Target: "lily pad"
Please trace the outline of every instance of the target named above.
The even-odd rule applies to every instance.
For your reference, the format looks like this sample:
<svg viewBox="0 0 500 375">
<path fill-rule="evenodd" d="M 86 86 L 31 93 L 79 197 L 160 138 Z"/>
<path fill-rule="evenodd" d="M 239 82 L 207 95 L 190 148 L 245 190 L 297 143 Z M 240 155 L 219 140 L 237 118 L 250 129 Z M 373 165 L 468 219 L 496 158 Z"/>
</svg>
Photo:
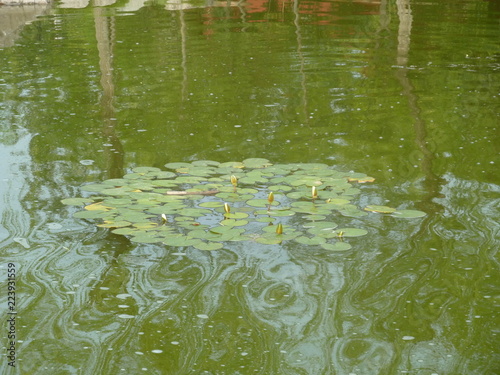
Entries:
<svg viewBox="0 0 500 375">
<path fill-rule="evenodd" d="M 308 233 L 314 236 L 325 238 L 334 238 L 338 237 L 338 234 L 331 228 L 310 228 L 309 230 L 308 228 Z"/>
<path fill-rule="evenodd" d="M 212 232 L 208 230 L 200 229 L 195 229 L 190 232 L 189 233 L 189 237 L 195 238 L 212 241 L 219 241 L 221 235 L 220 233 Z"/>
<path fill-rule="evenodd" d="M 244 220 L 226 219 L 221 221 L 221 225 L 232 227 L 237 226 L 243 226 L 249 223 L 248 221 Z"/>
<path fill-rule="evenodd" d="M 106 220 L 104 223 L 100 224 L 99 224 L 96 226 L 107 228 L 114 228 L 127 227 L 132 224 L 131 223 L 127 221 L 114 221 Z"/>
<path fill-rule="evenodd" d="M 271 215 L 269 216 L 282 217 L 286 217 L 295 215 L 295 212 L 292 210 L 282 210 L 274 209 L 276 210 L 270 209 L 272 210 L 267 211 L 267 214 Z"/>
<path fill-rule="evenodd" d="M 137 180 L 152 179 L 153 177 L 148 175 L 145 173 L 132 173 L 125 175 L 123 178 L 127 180 Z"/>
<path fill-rule="evenodd" d="M 263 168 L 269 166 L 273 165 L 272 164 L 269 160 L 262 158 L 251 158 L 243 160 L 243 163 L 246 168 Z"/>
<path fill-rule="evenodd" d="M 188 237 L 189 236 L 181 235 L 172 235 L 163 239 L 163 241 L 162 241 L 165 245 L 177 247 L 191 246 L 195 246 L 197 244 L 201 242 L 201 240 Z"/>
<path fill-rule="evenodd" d="M 224 216 L 228 219 L 243 219 L 248 218 L 249 215 L 247 213 L 241 212 L 236 212 L 234 213 L 226 213 Z"/>
<path fill-rule="evenodd" d="M 379 213 L 392 213 L 396 211 L 396 209 L 391 207 L 386 206 L 374 205 L 369 205 L 364 208 L 365 211 L 367 211 Z"/>
<path fill-rule="evenodd" d="M 190 163 L 184 162 L 171 162 L 173 163 L 169 163 L 165 164 L 165 167 L 169 169 L 174 169 L 190 167 L 191 165 Z"/>
<path fill-rule="evenodd" d="M 211 211 L 206 209 L 200 208 L 186 208 L 179 211 L 179 213 L 183 216 L 198 217 L 212 213 L 211 212 Z"/>
<path fill-rule="evenodd" d="M 158 170 L 160 171 L 151 171 L 147 173 L 147 175 L 159 180 L 170 179 L 176 177 L 177 175 L 176 173 L 168 171 L 164 171 Z M 149 182 L 153 183 L 156 181 L 151 181 Z"/>
<path fill-rule="evenodd" d="M 169 180 L 153 180 L 150 182 L 152 186 L 163 187 L 174 187 L 178 185 L 175 181 Z M 176 176 L 175 173 L 174 176 Z"/>
<path fill-rule="evenodd" d="M 272 185 L 267 188 L 271 191 L 278 192 L 288 192 L 292 190 L 292 187 L 287 185 Z"/>
<path fill-rule="evenodd" d="M 262 244 L 271 245 L 275 244 L 279 244 L 283 242 L 283 237 L 281 236 L 274 236 L 270 237 L 262 236 L 263 237 L 259 237 L 255 238 L 255 242 Z"/>
<path fill-rule="evenodd" d="M 216 161 L 208 160 L 196 160 L 198 161 L 193 161 L 192 164 L 193 166 L 197 166 L 204 167 L 209 166 L 216 167 L 220 165 L 220 162 Z"/>
<path fill-rule="evenodd" d="M 369 215 L 367 214 L 369 213 L 362 211 L 360 211 L 356 206 L 349 204 L 350 205 L 345 205 L 338 209 L 338 212 L 347 217 L 353 217 L 357 218 L 365 216 Z"/>
<path fill-rule="evenodd" d="M 318 221 L 323 220 L 327 218 L 328 217 L 324 215 L 310 214 L 312 215 L 307 215 L 303 216 L 304 219 L 314 221 Z"/>
<path fill-rule="evenodd" d="M 420 218 L 426 216 L 426 213 L 421 211 L 415 210 L 398 210 L 393 212 L 390 216 L 400 218 Z"/>
<path fill-rule="evenodd" d="M 141 222 L 137 223 L 134 223 L 133 226 L 134 227 L 138 229 L 144 229 L 155 228 L 159 225 L 157 223 L 151 222 Z"/>
<path fill-rule="evenodd" d="M 218 167 L 221 168 L 241 169 L 245 167 L 245 165 L 241 162 L 236 162 L 230 161 L 232 162 L 228 162 L 220 163 Z"/>
<path fill-rule="evenodd" d="M 114 209 L 113 207 L 103 204 L 103 202 L 98 202 L 85 206 L 84 209 L 90 211 L 109 211 Z"/>
<path fill-rule="evenodd" d="M 128 179 L 122 178 L 115 178 L 111 179 L 108 179 L 103 181 L 102 184 L 106 185 L 110 185 L 107 187 L 118 187 L 127 185 L 130 181 Z"/>
<path fill-rule="evenodd" d="M 300 236 L 296 238 L 295 237 L 295 241 L 301 244 L 308 245 L 320 245 L 326 242 L 326 239 L 322 237 L 312 237 Z"/>
<path fill-rule="evenodd" d="M 327 250 L 334 251 L 346 251 L 352 249 L 352 245 L 346 242 L 337 242 L 333 243 L 327 243 L 321 244 L 321 247 Z"/>
<path fill-rule="evenodd" d="M 324 221 L 319 221 L 315 222 L 310 222 L 303 225 L 304 227 L 308 229 L 313 228 L 325 229 L 329 229 L 333 230 L 333 229 L 337 228 L 338 224 L 334 222 Z"/>
<path fill-rule="evenodd" d="M 327 199 L 329 200 L 325 203 L 339 206 L 342 206 L 350 203 L 350 200 L 346 199 L 338 198 L 334 198 L 332 199 Z"/>
<path fill-rule="evenodd" d="M 368 232 L 367 230 L 359 228 L 337 228 L 335 231 L 338 237 L 357 237 L 366 235 Z"/>
<path fill-rule="evenodd" d="M 162 171 L 158 168 L 154 167 L 149 167 L 145 166 L 147 167 L 139 167 L 133 168 L 133 172 L 136 173 L 142 173 L 153 172 L 157 172 Z"/>
</svg>

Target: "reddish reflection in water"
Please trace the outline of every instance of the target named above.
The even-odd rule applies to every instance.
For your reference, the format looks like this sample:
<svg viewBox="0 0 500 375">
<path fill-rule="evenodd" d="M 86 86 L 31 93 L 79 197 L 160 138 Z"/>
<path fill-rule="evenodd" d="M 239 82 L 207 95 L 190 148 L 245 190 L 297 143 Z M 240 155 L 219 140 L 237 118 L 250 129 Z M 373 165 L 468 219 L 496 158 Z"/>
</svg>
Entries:
<svg viewBox="0 0 500 375">
<path fill-rule="evenodd" d="M 249 0 L 241 3 L 221 1 L 213 2 L 209 4 L 204 15 L 205 23 L 209 24 L 217 20 L 224 19 L 242 19 L 245 23 L 266 22 L 283 22 L 299 15 L 303 15 L 302 23 L 327 25 L 336 23 L 343 18 L 358 15 L 376 15 L 380 14 L 381 1 L 377 0 L 339 1 L 314 1 L 312 0 L 296 2 L 292 0 Z M 213 9 L 222 7 L 226 8 L 223 14 Z"/>
<path fill-rule="evenodd" d="M 343 1 L 299 1 L 296 8 L 300 14 L 314 15 L 318 17 L 329 17 L 338 18 L 338 14 L 344 14 L 347 10 L 349 14 L 353 15 L 370 14 L 379 14 L 380 1 L 376 0 L 368 0 L 364 1 L 355 1 L 351 2 Z M 267 0 L 248 0 L 245 7 L 249 14 L 259 13 L 270 14 L 294 12 L 294 1 L 286 0 L 269 1 Z M 251 17 L 253 21 L 267 21 L 266 19 L 262 19 Z M 330 23 L 326 20 L 322 20 L 315 23 Z"/>
</svg>

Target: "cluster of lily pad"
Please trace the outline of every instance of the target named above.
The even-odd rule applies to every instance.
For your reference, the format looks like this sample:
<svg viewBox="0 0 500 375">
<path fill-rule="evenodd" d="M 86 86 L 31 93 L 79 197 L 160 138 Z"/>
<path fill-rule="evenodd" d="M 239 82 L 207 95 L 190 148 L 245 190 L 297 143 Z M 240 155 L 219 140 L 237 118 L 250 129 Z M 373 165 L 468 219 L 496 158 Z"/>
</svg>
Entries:
<svg viewBox="0 0 500 375">
<path fill-rule="evenodd" d="M 83 186 L 82 190 L 98 194 L 85 198 L 69 198 L 61 201 L 68 205 L 84 205 L 84 210 L 74 213 L 76 218 L 101 220 L 98 226 L 112 229 L 113 233 L 129 236 L 131 241 L 141 243 L 163 243 L 169 246 L 191 246 L 203 250 L 214 250 L 222 248 L 227 241 L 254 241 L 261 244 L 279 244 L 285 241 L 293 241 L 305 245 L 317 245 L 328 250 L 338 251 L 349 250 L 352 246 L 344 239 L 368 234 L 364 228 L 340 227 L 333 219 L 340 217 L 361 217 L 374 212 L 401 218 L 412 218 L 424 216 L 424 212 L 413 210 L 399 210 L 385 206 L 370 206 L 360 209 L 352 202 L 360 190 L 354 185 L 375 181 L 372 177 L 359 173 L 340 172 L 325 164 L 313 163 L 273 164 L 262 158 L 252 158 L 239 162 L 195 161 L 191 163 L 183 162 L 165 164 L 168 171 L 153 167 L 137 167 L 120 179 L 111 179 L 98 183 Z"/>
</svg>

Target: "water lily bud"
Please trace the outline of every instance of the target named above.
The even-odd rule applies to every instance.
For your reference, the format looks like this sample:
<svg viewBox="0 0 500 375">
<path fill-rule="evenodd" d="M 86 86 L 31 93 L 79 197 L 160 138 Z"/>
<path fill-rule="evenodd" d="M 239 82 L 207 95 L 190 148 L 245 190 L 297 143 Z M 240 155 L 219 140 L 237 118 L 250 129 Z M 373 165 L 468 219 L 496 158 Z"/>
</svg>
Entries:
<svg viewBox="0 0 500 375">
<path fill-rule="evenodd" d="M 313 186 L 312 189 L 312 198 L 314 199 L 318 197 L 317 189 L 316 186 Z"/>
<path fill-rule="evenodd" d="M 230 213 L 230 207 L 228 203 L 224 203 L 224 209 L 225 213 Z"/>
<path fill-rule="evenodd" d="M 268 196 L 268 201 L 271 205 L 272 204 L 274 200 L 274 196 L 273 192 L 270 192 Z"/>
<path fill-rule="evenodd" d="M 230 180 L 233 186 L 235 187 L 237 186 L 237 182 L 238 180 L 236 176 L 232 175 L 231 174 Z"/>
<path fill-rule="evenodd" d="M 277 226 L 276 230 L 276 234 L 283 234 L 283 226 L 280 222 Z"/>
</svg>

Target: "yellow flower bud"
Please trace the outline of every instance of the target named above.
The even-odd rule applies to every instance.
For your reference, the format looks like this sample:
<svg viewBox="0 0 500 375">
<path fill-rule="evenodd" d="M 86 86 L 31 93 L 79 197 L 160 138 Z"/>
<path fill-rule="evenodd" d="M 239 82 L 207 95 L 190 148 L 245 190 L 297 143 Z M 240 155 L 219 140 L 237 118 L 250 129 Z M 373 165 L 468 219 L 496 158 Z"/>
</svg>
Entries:
<svg viewBox="0 0 500 375">
<path fill-rule="evenodd" d="M 277 226 L 276 230 L 276 234 L 283 234 L 283 226 L 280 222 Z"/>
<path fill-rule="evenodd" d="M 268 196 L 268 200 L 269 204 L 272 204 L 274 200 L 274 196 L 273 192 L 270 192 Z"/>
<path fill-rule="evenodd" d="M 316 186 L 313 186 L 312 189 L 312 198 L 315 199 L 318 197 L 318 194 Z"/>
<path fill-rule="evenodd" d="M 236 187 L 237 185 L 238 180 L 236 176 L 232 175 L 231 174 L 230 180 L 233 186 Z"/>
</svg>

